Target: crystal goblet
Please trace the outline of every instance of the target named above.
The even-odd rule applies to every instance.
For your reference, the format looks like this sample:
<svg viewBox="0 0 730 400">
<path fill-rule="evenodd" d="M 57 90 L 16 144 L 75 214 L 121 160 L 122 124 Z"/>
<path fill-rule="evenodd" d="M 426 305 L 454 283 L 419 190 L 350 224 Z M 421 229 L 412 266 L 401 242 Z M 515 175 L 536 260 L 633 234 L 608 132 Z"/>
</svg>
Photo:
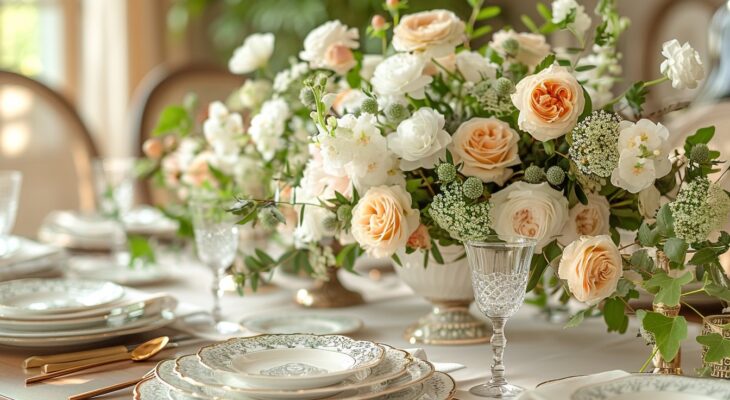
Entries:
<svg viewBox="0 0 730 400">
<path fill-rule="evenodd" d="M 471 388 L 469 392 L 480 397 L 499 398 L 515 397 L 525 389 L 507 383 L 503 361 L 503 356 L 506 345 L 504 330 L 508 318 L 515 314 L 523 303 L 530 269 L 530 264 L 536 241 L 526 237 L 498 235 L 500 236 L 490 236 L 481 241 L 469 241 L 465 243 L 467 258 L 471 270 L 475 301 L 478 307 L 492 322 L 493 332 L 491 342 L 493 353 L 493 362 L 491 366 L 492 377 L 488 382 Z"/>
<path fill-rule="evenodd" d="M 229 203 L 219 200 L 202 198 L 204 199 L 194 199 L 191 203 L 192 219 L 198 258 L 213 271 L 214 275 L 212 284 L 213 304 L 212 312 L 213 328 L 217 333 L 224 334 L 236 333 L 241 330 L 240 325 L 234 322 L 224 321 L 221 314 L 220 300 L 224 292 L 220 284 L 228 268 L 234 261 L 238 247 L 239 235 L 236 217 L 226 211 L 231 207 Z"/>
</svg>

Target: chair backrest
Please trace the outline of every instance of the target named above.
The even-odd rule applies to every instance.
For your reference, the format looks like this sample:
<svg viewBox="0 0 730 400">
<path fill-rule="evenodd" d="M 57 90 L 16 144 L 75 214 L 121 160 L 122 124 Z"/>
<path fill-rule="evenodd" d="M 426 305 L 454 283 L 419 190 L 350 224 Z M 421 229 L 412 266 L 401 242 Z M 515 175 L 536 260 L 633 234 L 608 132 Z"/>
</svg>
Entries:
<svg viewBox="0 0 730 400">
<path fill-rule="evenodd" d="M 91 162 L 98 154 L 88 130 L 73 107 L 62 95 L 33 79 L 9 71 L 0 71 L 0 169 L 19 170 L 24 174 L 16 223 L 13 232 L 25 236 L 35 236 L 44 217 L 51 211 L 61 209 L 93 211 L 95 202 Z"/>
<path fill-rule="evenodd" d="M 167 106 L 175 104 L 182 104 L 185 94 L 194 93 L 198 96 L 198 103 L 201 110 L 207 110 L 207 104 L 216 100 L 225 101 L 232 92 L 243 84 L 244 80 L 242 76 L 232 74 L 223 67 L 208 65 L 189 65 L 173 68 L 164 65 L 158 67 L 146 75 L 135 92 L 131 106 L 134 132 L 138 139 L 137 147 L 138 155 L 142 156 L 142 145 L 154 128 L 163 109 Z M 147 185 L 143 185 L 142 192 L 143 201 L 154 204 L 167 200 L 165 194 Z"/>
</svg>

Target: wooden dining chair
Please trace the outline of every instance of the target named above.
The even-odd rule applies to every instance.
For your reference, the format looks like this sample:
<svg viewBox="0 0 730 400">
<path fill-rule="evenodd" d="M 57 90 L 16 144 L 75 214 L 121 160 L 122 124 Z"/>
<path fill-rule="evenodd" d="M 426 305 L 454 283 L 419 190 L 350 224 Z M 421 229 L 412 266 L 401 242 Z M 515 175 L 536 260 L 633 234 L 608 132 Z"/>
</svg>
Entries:
<svg viewBox="0 0 730 400">
<path fill-rule="evenodd" d="M 12 72 L 0 71 L 0 170 L 20 170 L 23 176 L 18 213 L 13 233 L 25 236 L 35 236 L 44 217 L 53 210 L 66 209 L 89 211 L 94 209 L 95 198 L 92 176 L 92 160 L 99 154 L 87 128 L 72 105 L 61 95 L 38 81 Z"/>
<path fill-rule="evenodd" d="M 207 110 L 207 104 L 216 100 L 225 101 L 232 92 L 243 84 L 244 80 L 243 76 L 231 74 L 227 69 L 219 66 L 194 64 L 177 67 L 171 67 L 163 65 L 150 72 L 143 80 L 134 94 L 131 106 L 134 133 L 137 137 L 138 156 L 142 156 L 142 145 L 154 129 L 162 111 L 167 105 L 182 104 L 184 97 L 189 93 L 196 93 L 198 100 L 198 107 L 201 113 Z M 152 204 L 157 204 L 169 200 L 167 194 L 149 185 L 143 185 L 142 192 L 143 201 Z M 200 124 L 202 116 L 196 116 L 196 122 Z"/>
</svg>

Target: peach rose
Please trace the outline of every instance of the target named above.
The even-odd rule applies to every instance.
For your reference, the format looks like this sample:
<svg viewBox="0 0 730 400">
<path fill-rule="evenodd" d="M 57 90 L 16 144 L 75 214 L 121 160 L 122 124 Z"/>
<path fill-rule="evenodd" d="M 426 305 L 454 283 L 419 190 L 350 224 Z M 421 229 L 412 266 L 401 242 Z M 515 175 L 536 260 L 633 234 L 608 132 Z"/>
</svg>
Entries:
<svg viewBox="0 0 730 400">
<path fill-rule="evenodd" d="M 610 205 L 606 198 L 602 196 L 594 194 L 588 194 L 588 204 L 577 203 L 574 207 L 570 209 L 568 220 L 563 231 L 563 236 L 560 241 L 563 243 L 570 243 L 582 235 L 593 236 L 609 234 L 610 225 L 609 221 L 610 215 Z"/>
<path fill-rule="evenodd" d="M 213 176 L 209 167 L 209 163 L 212 157 L 212 153 L 207 151 L 199 154 L 194 158 L 182 176 L 182 182 L 195 187 L 200 187 L 206 182 L 213 182 Z"/>
<path fill-rule="evenodd" d="M 402 186 L 377 186 L 369 189 L 353 209 L 352 224 L 351 232 L 356 241 L 371 255 L 378 258 L 389 257 L 397 250 L 406 246 L 407 241 L 419 225 L 419 211 L 411 208 L 411 197 Z"/>
<path fill-rule="evenodd" d="M 445 10 L 432 10 L 411 14 L 403 17 L 400 22 L 394 29 L 394 34 L 392 43 L 395 50 L 403 52 L 423 52 L 432 57 L 444 57 L 454 52 L 455 48 L 465 40 L 465 24 L 453 12 Z"/>
<path fill-rule="evenodd" d="M 562 136 L 572 130 L 584 108 L 585 101 L 582 87 L 575 78 L 566 68 L 553 65 L 537 74 L 524 77 L 516 86 L 516 92 L 510 97 L 516 108 L 520 111 L 518 121 L 519 128 L 530 133 L 534 138 L 542 142 Z"/>
<path fill-rule="evenodd" d="M 350 70 L 356 63 L 353 53 L 348 46 L 341 44 L 332 44 L 327 49 L 325 53 L 324 61 L 328 68 L 340 74 L 343 74 Z"/>
<path fill-rule="evenodd" d="M 575 298 L 580 301 L 591 305 L 595 304 L 608 297 L 616 291 L 617 284 L 623 273 L 622 266 L 622 260 L 619 250 L 608 235 L 582 236 L 565 248 L 559 265 L 558 274 L 560 278 L 566 280 L 570 290 Z"/>
<path fill-rule="evenodd" d="M 512 55 L 517 62 L 524 64 L 531 70 L 545 58 L 550 54 L 550 45 L 546 43 L 545 36 L 540 34 L 524 33 L 519 33 L 512 30 L 499 30 L 501 31 L 495 32 L 489 45 L 503 57 L 509 57 L 508 51 L 504 49 L 504 43 L 509 40 L 517 41 L 518 47 L 516 54 Z"/>
<path fill-rule="evenodd" d="M 161 139 L 157 138 L 149 138 L 144 142 L 143 147 L 143 151 L 145 155 L 149 158 L 153 160 L 157 160 L 161 158 L 164 152 L 164 147 Z"/>
<path fill-rule="evenodd" d="M 513 171 L 507 167 L 519 164 L 518 145 L 519 135 L 506 123 L 495 118 L 473 118 L 461 124 L 453 136 L 451 148 L 456 163 L 463 162 L 462 173 L 468 176 L 476 176 L 484 182 L 495 182 L 501 186 L 512 175 Z"/>
<path fill-rule="evenodd" d="M 431 250 L 431 238 L 427 228 L 424 224 L 420 224 L 418 227 L 409 238 L 407 242 L 407 246 L 414 249 L 420 249 Z"/>
</svg>

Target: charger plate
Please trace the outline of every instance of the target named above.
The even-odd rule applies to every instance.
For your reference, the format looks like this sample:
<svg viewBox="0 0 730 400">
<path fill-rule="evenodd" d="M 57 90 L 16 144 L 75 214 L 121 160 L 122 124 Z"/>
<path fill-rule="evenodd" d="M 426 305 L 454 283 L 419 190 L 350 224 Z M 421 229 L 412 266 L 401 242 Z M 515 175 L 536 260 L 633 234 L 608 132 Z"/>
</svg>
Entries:
<svg viewBox="0 0 730 400">
<path fill-rule="evenodd" d="M 682 376 L 668 375 L 637 374 L 580 388 L 572 395 L 571 400 L 642 400 L 651 399 L 674 400 L 730 400 L 730 381 L 720 379 L 704 378 L 694 378 Z"/>
<path fill-rule="evenodd" d="M 297 390 L 280 390 L 231 387 L 224 384 L 215 372 L 201 364 L 195 355 L 189 355 L 181 357 L 176 360 L 174 369 L 175 373 L 190 384 L 206 388 L 212 388 L 225 391 L 231 396 L 238 395 L 242 396 L 253 395 L 268 396 L 272 398 L 291 399 L 300 399 L 330 396 L 348 390 L 354 390 L 379 385 L 403 376 L 407 373 L 407 367 L 412 364 L 412 358 L 407 352 L 380 344 L 385 350 L 384 360 L 371 369 L 371 373 L 365 379 L 351 378 L 331 386 L 320 388 Z M 164 376 L 160 376 L 162 381 L 171 381 Z M 174 386 L 179 387 L 173 382 L 169 382 Z"/>
<path fill-rule="evenodd" d="M 320 314 L 286 314 L 284 315 L 263 315 L 255 316 L 243 319 L 240 323 L 245 327 L 254 332 L 262 334 L 286 334 L 305 333 L 321 335 L 328 334 L 347 334 L 355 332 L 361 329 L 363 324 L 361 320 L 355 317 L 349 316 L 335 316 Z"/>
<path fill-rule="evenodd" d="M 56 279 L 19 279 L 0 283 L 0 316 L 9 317 L 20 315 L 40 315 L 69 313 L 94 309 L 114 302 L 122 298 L 124 294 L 124 288 L 111 282 L 96 280 Z"/>
</svg>

